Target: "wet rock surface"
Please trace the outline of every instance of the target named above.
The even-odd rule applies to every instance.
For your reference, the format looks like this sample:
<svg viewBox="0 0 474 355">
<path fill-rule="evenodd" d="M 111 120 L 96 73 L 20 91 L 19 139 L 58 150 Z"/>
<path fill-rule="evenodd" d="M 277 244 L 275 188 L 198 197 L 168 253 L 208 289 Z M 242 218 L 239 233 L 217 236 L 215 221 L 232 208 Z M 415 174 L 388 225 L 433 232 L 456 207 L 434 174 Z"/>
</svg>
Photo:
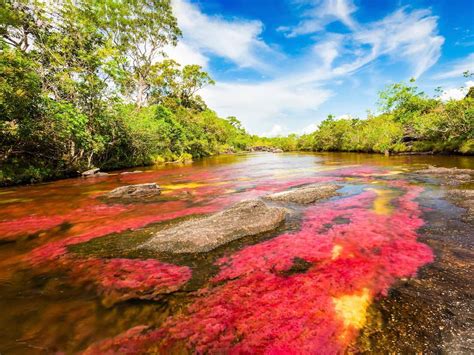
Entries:
<svg viewBox="0 0 474 355">
<path fill-rule="evenodd" d="M 449 168 L 441 167 L 429 166 L 428 168 L 416 171 L 417 174 L 426 175 L 434 177 L 441 178 L 443 183 L 449 185 L 455 185 L 472 181 L 474 181 L 474 170 L 472 169 Z"/>
<path fill-rule="evenodd" d="M 93 168 L 88 170 L 87 170 L 81 173 L 82 176 L 85 177 L 91 176 L 98 173 L 101 170 L 98 168 Z"/>
<path fill-rule="evenodd" d="M 267 206 L 263 201 L 257 200 L 248 200 L 237 203 L 228 209 L 210 216 L 183 222 L 171 228 L 158 232 L 155 236 L 145 243 L 138 247 L 141 249 L 147 249 L 159 252 L 184 253 L 196 253 L 207 252 L 227 243 L 247 236 L 251 236 L 270 231 L 277 228 L 285 219 L 287 212 L 285 208 L 271 207 Z"/>
<path fill-rule="evenodd" d="M 283 153 L 283 150 L 279 148 L 264 146 L 257 146 L 250 149 L 251 152 L 264 152 L 279 153 Z"/>
<path fill-rule="evenodd" d="M 111 191 L 103 196 L 103 198 L 111 200 L 129 200 L 134 201 L 147 200 L 155 198 L 161 194 L 161 188 L 155 183 L 144 183 L 146 184 L 129 185 L 116 188 Z"/>
<path fill-rule="evenodd" d="M 456 204 L 466 209 L 465 219 L 468 220 L 474 221 L 474 190 L 460 189 L 453 189 L 448 192 L 448 197 Z"/>
<path fill-rule="evenodd" d="M 104 172 L 101 172 L 99 168 L 95 168 L 88 170 L 81 173 L 81 176 L 87 178 L 92 177 L 96 177 L 109 176 L 109 174 Z"/>
<path fill-rule="evenodd" d="M 312 184 L 290 190 L 272 194 L 264 197 L 265 199 L 273 201 L 294 203 L 303 204 L 308 204 L 316 202 L 317 200 L 329 198 L 338 195 L 337 190 L 341 187 L 334 184 L 327 184 L 323 185 L 317 184 Z"/>
</svg>

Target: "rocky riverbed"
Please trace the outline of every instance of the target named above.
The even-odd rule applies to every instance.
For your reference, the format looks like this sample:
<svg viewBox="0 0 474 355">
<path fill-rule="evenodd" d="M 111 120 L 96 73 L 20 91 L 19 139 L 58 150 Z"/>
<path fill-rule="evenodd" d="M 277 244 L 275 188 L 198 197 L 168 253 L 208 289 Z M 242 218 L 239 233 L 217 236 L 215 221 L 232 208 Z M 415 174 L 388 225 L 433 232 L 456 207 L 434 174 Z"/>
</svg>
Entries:
<svg viewBox="0 0 474 355">
<path fill-rule="evenodd" d="M 469 161 L 426 157 L 386 157 L 365 155 L 261 154 L 226 156 L 188 166 L 143 170 L 133 174 L 110 173 L 99 178 L 66 180 L 34 187 L 9 189 L 0 192 L 6 208 L 0 211 L 1 267 L 0 305 L 4 311 L 0 318 L 5 334 L 0 341 L 0 351 L 11 353 L 37 352 L 142 353 L 157 351 L 191 352 L 240 351 L 244 352 L 287 351 L 430 353 L 472 353 L 472 252 L 473 240 L 472 207 L 473 175 Z"/>
</svg>

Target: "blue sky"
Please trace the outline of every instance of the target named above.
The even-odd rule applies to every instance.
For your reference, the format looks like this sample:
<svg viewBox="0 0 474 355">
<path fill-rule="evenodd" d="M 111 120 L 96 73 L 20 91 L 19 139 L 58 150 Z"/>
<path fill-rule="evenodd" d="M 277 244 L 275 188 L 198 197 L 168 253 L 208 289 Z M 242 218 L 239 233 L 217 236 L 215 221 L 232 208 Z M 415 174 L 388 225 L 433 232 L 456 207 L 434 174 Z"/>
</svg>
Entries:
<svg viewBox="0 0 474 355">
<path fill-rule="evenodd" d="M 184 64 L 201 64 L 218 83 L 214 86 L 205 88 L 200 92 L 209 106 L 223 116 L 236 115 L 250 132 L 272 136 L 312 131 L 330 113 L 342 118 L 348 115 L 365 118 L 368 110 L 376 112 L 377 92 L 388 84 L 416 77 L 419 87 L 431 94 L 438 85 L 444 88 L 444 99 L 462 97 L 466 86 L 474 84 L 461 76 L 464 70 L 474 70 L 474 0 L 405 1 L 394 0 L 172 0 L 174 12 L 184 35 L 177 47 L 168 49 L 169 56 Z"/>
</svg>

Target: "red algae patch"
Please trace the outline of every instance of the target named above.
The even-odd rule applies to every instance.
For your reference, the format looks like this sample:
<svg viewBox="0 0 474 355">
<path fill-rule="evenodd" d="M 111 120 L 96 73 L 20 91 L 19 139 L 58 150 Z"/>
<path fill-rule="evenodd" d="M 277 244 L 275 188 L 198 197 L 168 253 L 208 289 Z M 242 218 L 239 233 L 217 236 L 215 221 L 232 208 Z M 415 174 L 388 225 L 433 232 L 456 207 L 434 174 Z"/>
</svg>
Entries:
<svg viewBox="0 0 474 355">
<path fill-rule="evenodd" d="M 84 355 L 125 354 L 138 354 L 142 353 L 146 350 L 152 350 L 154 344 L 158 339 L 146 331 L 150 328 L 145 325 L 138 325 L 115 337 L 98 342 L 87 348 L 83 353 Z"/>
<path fill-rule="evenodd" d="M 116 303 L 130 299 L 134 299 L 157 300 L 164 294 L 176 291 L 191 279 L 192 273 L 191 269 L 186 266 L 179 266 L 160 262 L 153 259 L 144 260 L 116 258 L 112 259 L 97 259 L 91 258 L 77 262 L 73 262 L 73 267 L 70 272 L 70 276 L 74 279 L 76 283 L 89 284 L 96 288 L 98 293 L 102 296 L 102 301 L 105 306 L 110 306 Z"/>
<path fill-rule="evenodd" d="M 13 220 L 0 222 L 0 241 L 14 241 L 18 235 L 32 234 L 40 232 L 44 230 L 50 229 L 65 222 L 67 220 L 62 216 L 55 216 L 51 217 L 41 216 L 28 216 Z"/>
<path fill-rule="evenodd" d="M 132 347 L 139 352 L 157 349 L 164 351 L 182 346 L 195 352 L 264 353 L 315 353 L 334 354 L 343 353 L 354 342 L 359 330 L 365 325 L 367 308 L 375 297 L 385 294 L 398 278 L 414 276 L 419 268 L 434 259 L 430 247 L 416 241 L 417 230 L 423 223 L 419 206 L 415 201 L 422 189 L 398 181 L 386 183 L 392 188 L 400 191 L 400 196 L 394 198 L 394 209 L 383 213 L 373 208 L 378 193 L 368 190 L 353 196 L 311 207 L 306 210 L 301 231 L 283 234 L 268 241 L 245 248 L 216 262 L 220 269 L 208 288 L 201 290 L 197 299 L 183 314 L 170 318 L 159 330 L 142 330 L 125 340 L 120 336 L 108 342 L 114 350 Z M 302 261 L 307 265 L 303 270 L 294 266 Z M 101 349 L 108 349 L 106 340 Z M 336 223 L 342 219 L 346 223 Z"/>
</svg>

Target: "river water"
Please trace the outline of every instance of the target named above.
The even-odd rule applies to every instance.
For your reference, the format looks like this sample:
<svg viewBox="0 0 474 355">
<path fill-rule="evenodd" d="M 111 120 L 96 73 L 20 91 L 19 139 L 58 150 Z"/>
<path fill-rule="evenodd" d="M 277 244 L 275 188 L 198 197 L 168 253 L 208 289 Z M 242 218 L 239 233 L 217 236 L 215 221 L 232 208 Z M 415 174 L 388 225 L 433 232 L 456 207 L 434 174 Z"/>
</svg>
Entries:
<svg viewBox="0 0 474 355">
<path fill-rule="evenodd" d="M 357 352 L 468 352 L 472 343 L 472 290 L 472 224 L 463 219 L 465 211 L 445 198 L 445 192 L 451 188 L 430 177 L 421 177 L 413 172 L 431 165 L 474 169 L 474 158 L 455 156 L 404 156 L 392 157 L 364 154 L 259 153 L 211 157 L 191 164 L 137 168 L 135 173 L 112 172 L 107 176 L 69 179 L 29 186 L 0 189 L 0 354 L 128 352 L 132 353 L 161 352 L 332 353 Z M 341 187 L 337 196 L 311 205 L 286 204 L 289 213 L 285 222 L 275 231 L 233 242 L 208 253 L 181 255 L 151 253 L 136 249 L 157 231 L 186 219 L 222 210 L 241 200 L 254 198 L 312 183 L 335 183 Z M 159 201 L 124 203 L 106 201 L 101 196 L 117 186 L 155 182 L 163 188 Z"/>
</svg>

